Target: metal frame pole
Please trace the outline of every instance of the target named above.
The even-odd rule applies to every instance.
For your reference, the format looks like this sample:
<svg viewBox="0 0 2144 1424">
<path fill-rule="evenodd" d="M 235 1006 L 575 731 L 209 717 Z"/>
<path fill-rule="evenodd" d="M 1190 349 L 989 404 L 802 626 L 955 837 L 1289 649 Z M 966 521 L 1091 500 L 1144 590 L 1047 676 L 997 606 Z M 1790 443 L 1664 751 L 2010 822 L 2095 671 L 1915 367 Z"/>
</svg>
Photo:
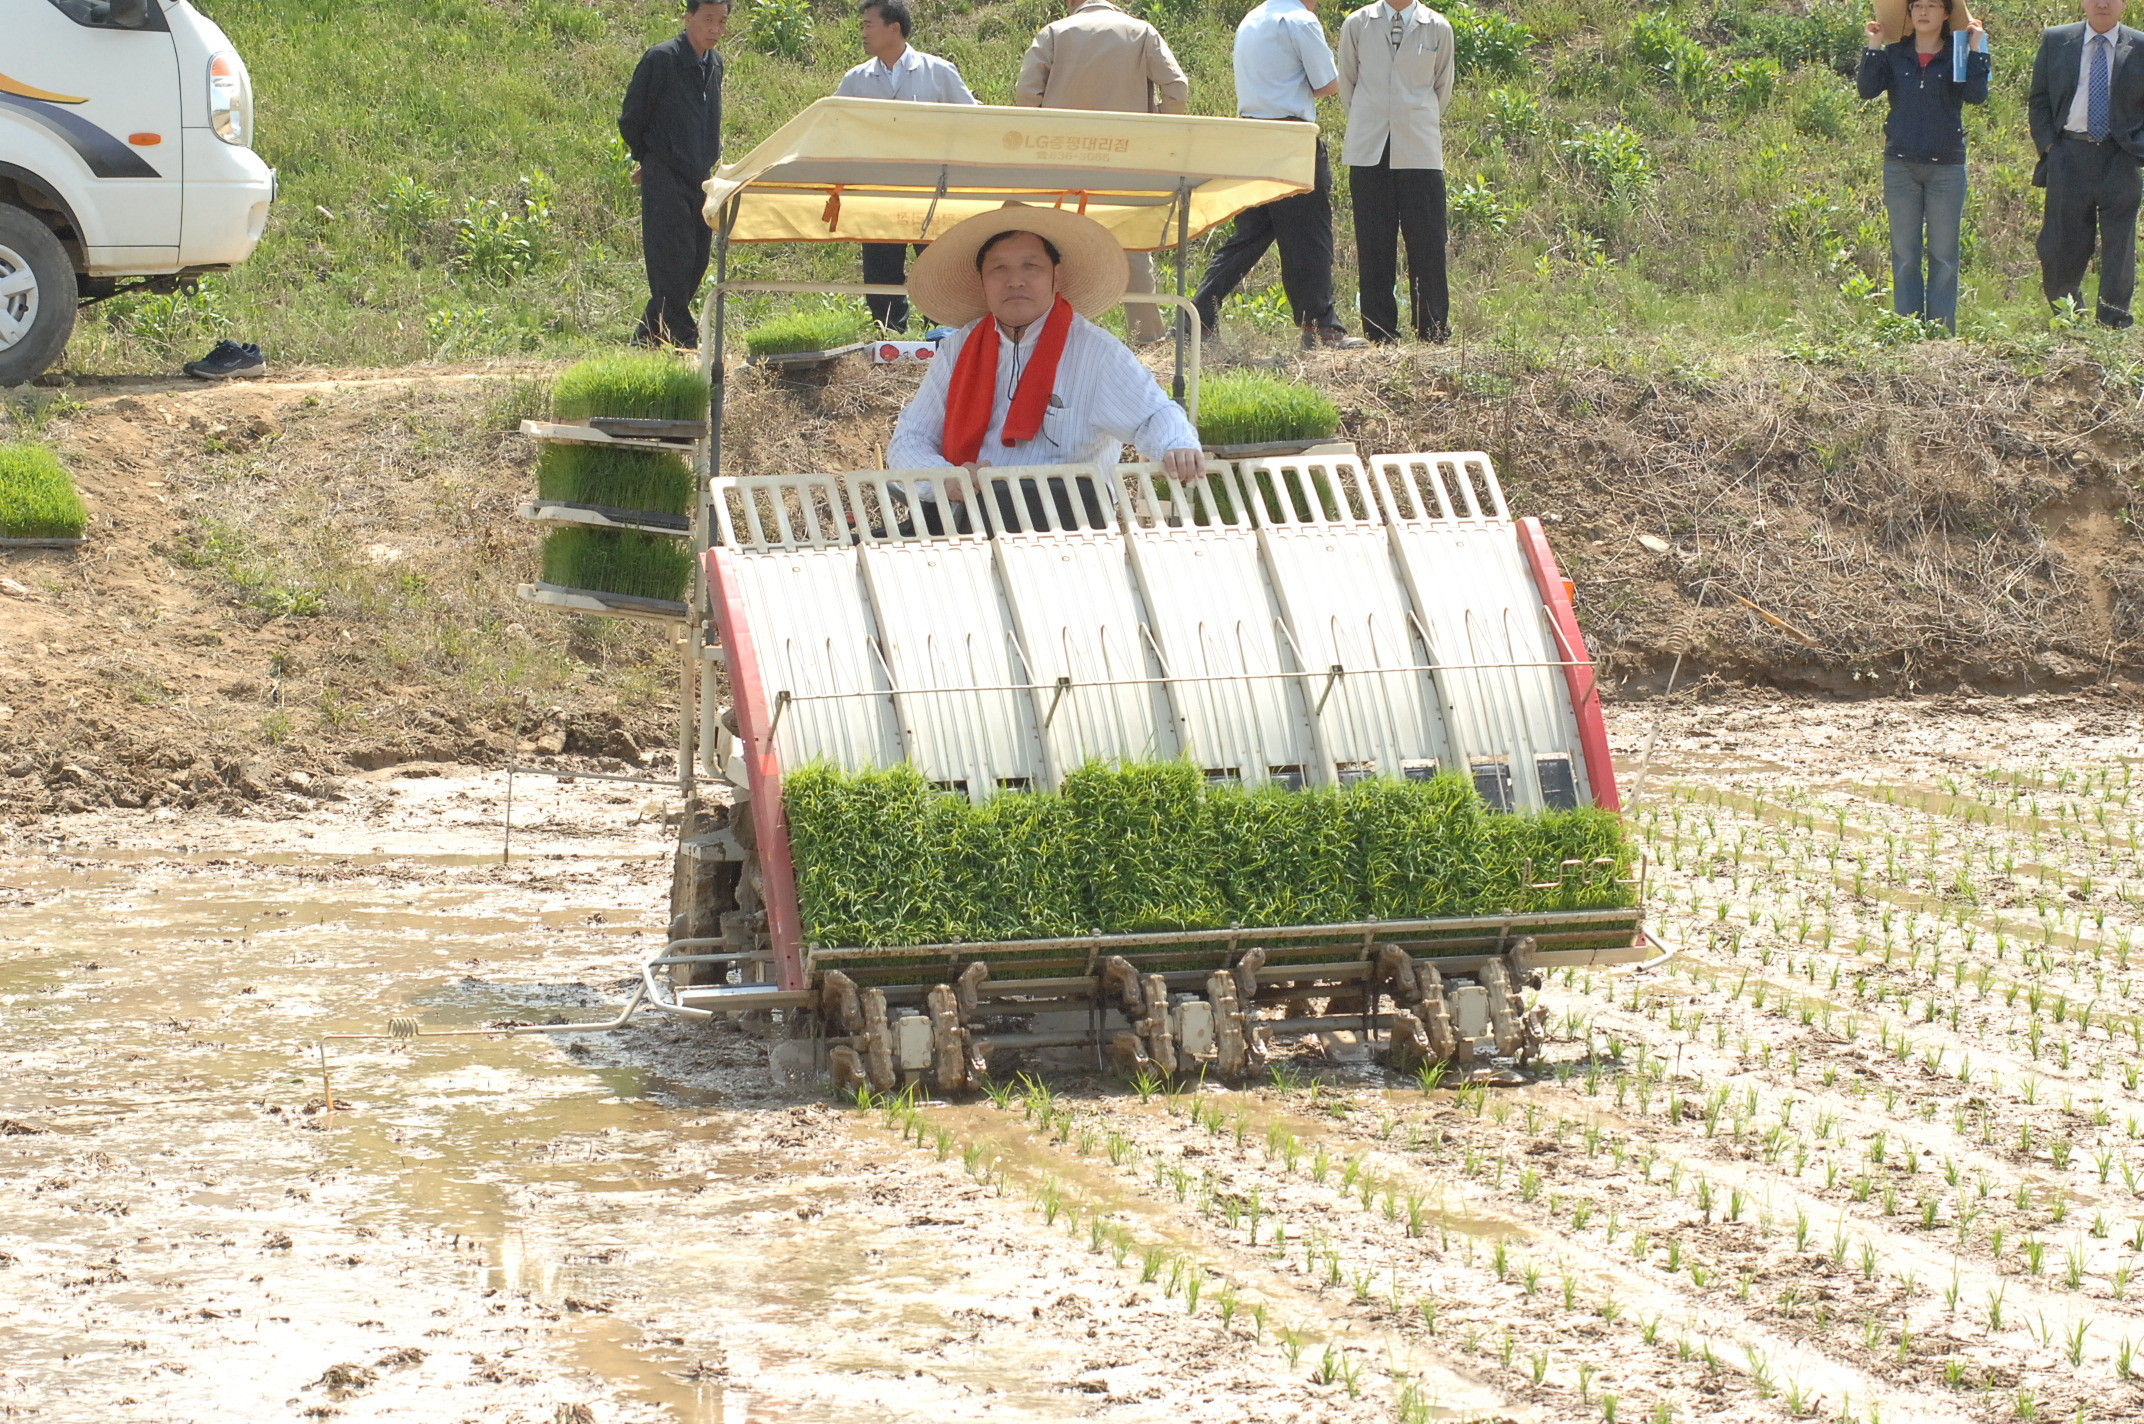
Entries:
<svg viewBox="0 0 2144 1424">
<path fill-rule="evenodd" d="M 1177 220 L 1176 265 L 1176 296 L 1180 304 L 1184 300 L 1188 259 L 1189 186 L 1187 182 L 1180 182 L 1176 197 Z M 1180 404 L 1186 400 L 1185 370 L 1187 337 L 1184 318 L 1180 316 L 1174 340 L 1175 371 L 1172 383 L 1172 395 Z M 1188 319 L 1195 322 L 1198 318 L 1194 308 Z M 1186 407 L 1195 416 L 1195 403 Z"/>
<path fill-rule="evenodd" d="M 715 642 L 711 593 L 706 582 L 705 555 L 715 541 L 714 483 L 721 473 L 723 420 L 726 395 L 726 283 L 729 240 L 739 206 L 735 197 L 723 208 L 715 242 L 715 281 L 707 297 L 703 317 L 702 367 L 709 391 L 709 410 L 704 462 L 695 503 L 695 603 L 686 648 L 689 664 L 687 692 L 697 692 L 681 708 L 681 720 L 694 724 L 697 758 L 705 762 L 697 769 L 713 779 L 725 771 L 711 761 L 720 744 L 717 698 L 709 664 L 722 656 Z M 680 782 L 689 794 L 695 769 L 681 753 Z"/>
</svg>

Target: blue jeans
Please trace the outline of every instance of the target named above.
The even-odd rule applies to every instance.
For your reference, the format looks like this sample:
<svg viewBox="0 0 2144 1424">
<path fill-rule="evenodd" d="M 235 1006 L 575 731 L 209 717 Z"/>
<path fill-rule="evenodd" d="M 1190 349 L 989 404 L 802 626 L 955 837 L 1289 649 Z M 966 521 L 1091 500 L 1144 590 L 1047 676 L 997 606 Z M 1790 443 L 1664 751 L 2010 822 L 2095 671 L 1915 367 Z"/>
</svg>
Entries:
<svg viewBox="0 0 2144 1424">
<path fill-rule="evenodd" d="M 1894 311 L 1936 322 L 1955 332 L 1960 258 L 1960 233 L 1967 192 L 1967 172 L 1963 164 L 1916 163 L 1886 158 L 1884 165 L 1884 197 L 1889 220 Z M 1927 272 L 1923 279 L 1924 229 Z"/>
</svg>

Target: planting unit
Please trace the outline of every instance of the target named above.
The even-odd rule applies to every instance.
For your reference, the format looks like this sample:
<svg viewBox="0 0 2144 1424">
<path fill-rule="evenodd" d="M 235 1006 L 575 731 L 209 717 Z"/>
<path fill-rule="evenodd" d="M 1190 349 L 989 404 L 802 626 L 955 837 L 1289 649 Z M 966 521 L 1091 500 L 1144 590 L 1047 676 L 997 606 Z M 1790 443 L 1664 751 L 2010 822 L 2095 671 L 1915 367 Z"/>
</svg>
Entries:
<svg viewBox="0 0 2144 1424">
<path fill-rule="evenodd" d="M 1510 907 L 1457 917 L 1189 927 L 977 942 L 829 944 L 808 937 L 782 778 L 810 762 L 847 770 L 908 765 L 943 792 L 970 800 L 1055 792 L 1090 763 L 1185 762 L 1209 785 L 1298 789 L 1459 773 L 1494 815 L 1618 806 L 1594 678 L 1559 569 L 1536 520 L 1514 519 L 1484 454 L 1330 455 L 1224 463 L 1181 481 L 1148 464 L 1123 465 L 1104 483 L 1089 466 L 715 478 L 706 578 L 713 634 L 729 673 L 730 707 L 707 706 L 702 763 L 728 790 L 698 806 L 683 849 L 672 944 L 648 966 L 649 1001 L 686 1016 L 758 1007 L 787 1009 L 799 1061 L 823 1061 L 836 1080 L 888 1088 L 905 1079 L 954 1090 L 981 1077 L 996 1054 L 1085 1045 L 1131 1069 L 1243 1075 L 1278 1038 L 1309 1034 L 1379 1046 L 1397 1062 L 1528 1057 L 1542 1036 L 1520 993 L 1547 966 L 1627 962 L 1645 955 L 1636 887 L 1616 859 L 1530 864 Z M 1520 910 L 1590 876 L 1589 908 Z"/>
</svg>

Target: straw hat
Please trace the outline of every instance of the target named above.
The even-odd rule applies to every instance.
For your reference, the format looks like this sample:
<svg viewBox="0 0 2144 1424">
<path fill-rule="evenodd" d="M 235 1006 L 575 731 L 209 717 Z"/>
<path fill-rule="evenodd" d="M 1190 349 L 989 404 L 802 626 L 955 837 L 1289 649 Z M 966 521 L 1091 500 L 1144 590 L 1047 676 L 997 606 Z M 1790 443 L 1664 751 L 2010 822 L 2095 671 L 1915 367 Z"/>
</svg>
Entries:
<svg viewBox="0 0 2144 1424">
<path fill-rule="evenodd" d="M 934 320 L 961 326 L 988 314 L 975 254 L 996 233 L 1030 231 L 1049 241 L 1060 254 L 1057 289 L 1079 314 L 1093 320 L 1121 301 L 1129 282 L 1128 262 L 1120 245 L 1107 229 L 1089 217 L 1050 207 L 1008 203 L 1002 208 L 965 219 L 931 242 L 913 264 L 906 284 L 911 301 Z"/>
<path fill-rule="evenodd" d="M 1874 0 L 1874 19 L 1884 27 L 1886 43 L 1894 43 L 1906 37 L 1911 31 L 1909 12 L 1909 0 Z M 1952 31 L 1964 32 L 1973 17 L 1968 9 L 1966 0 L 1953 0 L 1950 18 Z"/>
</svg>

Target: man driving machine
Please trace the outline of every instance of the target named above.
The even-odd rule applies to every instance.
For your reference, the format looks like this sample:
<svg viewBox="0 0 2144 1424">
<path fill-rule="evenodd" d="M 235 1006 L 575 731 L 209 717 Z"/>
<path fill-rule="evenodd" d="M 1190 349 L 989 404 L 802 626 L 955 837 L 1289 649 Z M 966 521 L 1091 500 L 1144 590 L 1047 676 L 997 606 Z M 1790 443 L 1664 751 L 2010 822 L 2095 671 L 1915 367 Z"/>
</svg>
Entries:
<svg viewBox="0 0 2144 1424">
<path fill-rule="evenodd" d="M 933 241 L 910 271 L 910 300 L 937 321 L 964 324 L 943 342 L 919 390 L 899 418 L 886 456 L 889 469 L 1087 464 L 1107 479 L 1127 442 L 1176 477 L 1196 477 L 1206 464 L 1194 426 L 1127 346 L 1090 320 L 1119 303 L 1129 281 L 1125 254 L 1109 231 L 1090 218 L 1055 209 L 1011 204 L 966 220 Z M 1092 523 L 1102 521 L 1085 479 L 1081 489 Z M 1070 521 L 1061 481 L 1051 480 L 1058 504 Z"/>
</svg>

